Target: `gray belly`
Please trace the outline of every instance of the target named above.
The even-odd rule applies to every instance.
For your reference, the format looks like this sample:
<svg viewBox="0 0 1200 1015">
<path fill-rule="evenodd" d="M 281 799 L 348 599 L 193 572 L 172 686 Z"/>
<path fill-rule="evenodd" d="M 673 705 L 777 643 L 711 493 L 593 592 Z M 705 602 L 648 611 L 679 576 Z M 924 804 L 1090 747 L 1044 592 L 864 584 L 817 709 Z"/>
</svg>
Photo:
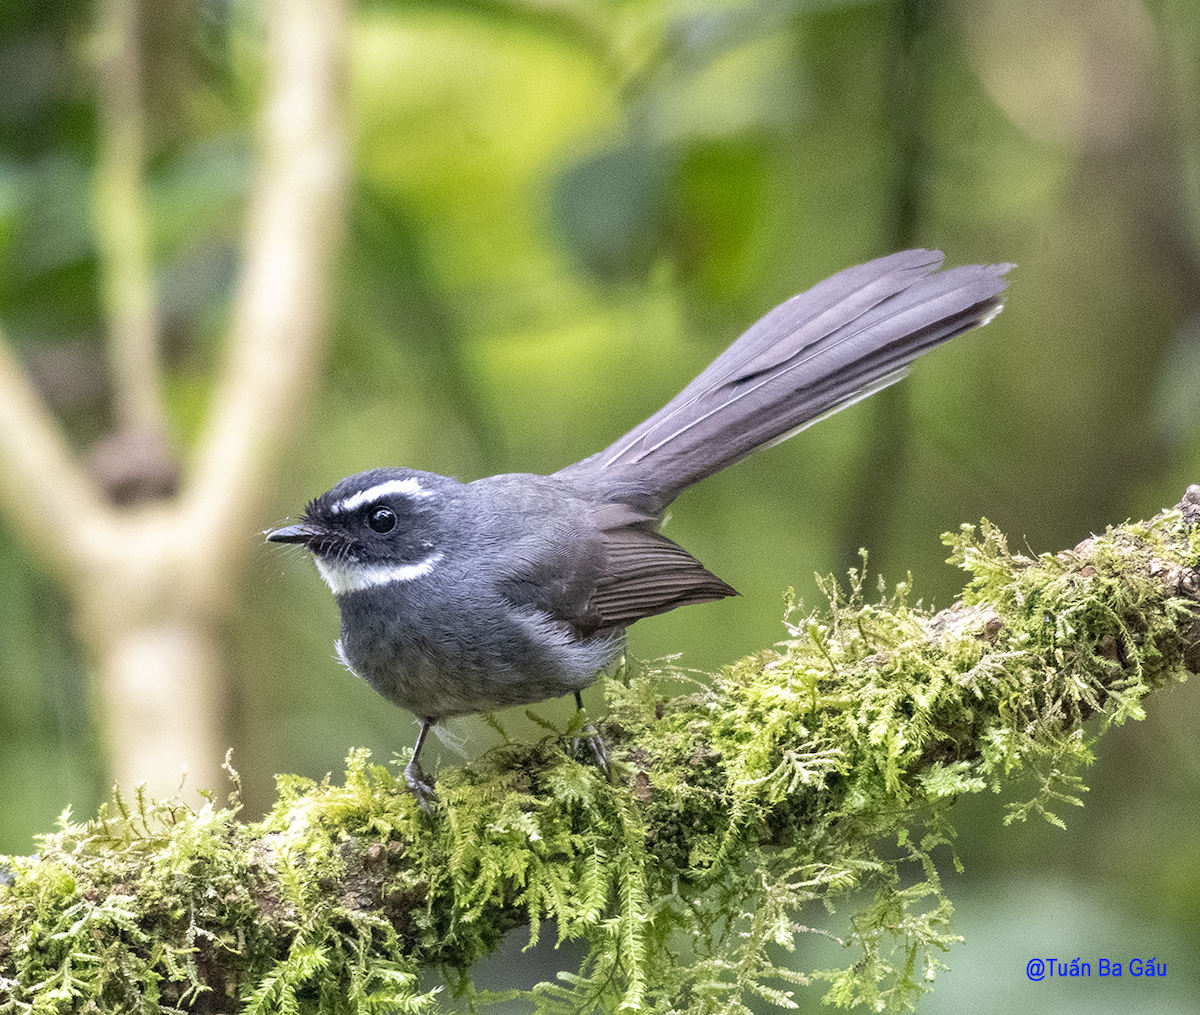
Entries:
<svg viewBox="0 0 1200 1015">
<path fill-rule="evenodd" d="M 590 685 L 604 668 L 624 651 L 624 629 L 610 629 L 581 639 L 537 611 L 507 612 L 502 626 L 483 623 L 478 615 L 468 618 L 443 618 L 416 626 L 387 617 L 387 635 L 356 613 L 353 624 L 346 624 L 344 602 L 342 638 L 337 649 L 344 663 L 384 697 L 422 718 L 442 718 L 528 704 L 571 693 Z"/>
</svg>

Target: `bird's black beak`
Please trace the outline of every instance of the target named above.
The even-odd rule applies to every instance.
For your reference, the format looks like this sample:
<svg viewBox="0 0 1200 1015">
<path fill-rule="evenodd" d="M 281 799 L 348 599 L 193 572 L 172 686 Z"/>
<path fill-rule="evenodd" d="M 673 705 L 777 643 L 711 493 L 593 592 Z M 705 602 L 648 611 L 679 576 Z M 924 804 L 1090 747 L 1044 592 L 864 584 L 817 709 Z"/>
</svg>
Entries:
<svg viewBox="0 0 1200 1015">
<path fill-rule="evenodd" d="M 307 546 L 313 541 L 325 535 L 324 530 L 308 524 L 299 524 L 264 531 L 267 542 L 302 544 Z"/>
</svg>

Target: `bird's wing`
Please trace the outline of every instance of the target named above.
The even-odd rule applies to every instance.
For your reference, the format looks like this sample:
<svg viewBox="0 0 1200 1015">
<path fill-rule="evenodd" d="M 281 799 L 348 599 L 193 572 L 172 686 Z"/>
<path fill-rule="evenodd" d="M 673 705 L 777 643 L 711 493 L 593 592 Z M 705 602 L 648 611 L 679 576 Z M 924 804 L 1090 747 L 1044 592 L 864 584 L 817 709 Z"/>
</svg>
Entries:
<svg viewBox="0 0 1200 1015">
<path fill-rule="evenodd" d="M 680 606 L 711 601 L 739 594 L 731 586 L 709 571 L 684 549 L 656 531 L 643 528 L 621 527 L 604 532 L 605 563 L 589 603 L 604 627 L 625 627 L 642 618 L 666 612 Z"/>
<path fill-rule="evenodd" d="M 674 542 L 657 532 L 657 520 L 621 503 L 587 504 L 576 502 L 583 511 L 549 515 L 507 544 L 503 554 L 503 575 L 498 583 L 505 598 L 516 607 L 531 607 L 583 638 L 599 630 L 625 627 L 640 619 L 682 606 L 737 595 L 736 591 Z"/>
</svg>

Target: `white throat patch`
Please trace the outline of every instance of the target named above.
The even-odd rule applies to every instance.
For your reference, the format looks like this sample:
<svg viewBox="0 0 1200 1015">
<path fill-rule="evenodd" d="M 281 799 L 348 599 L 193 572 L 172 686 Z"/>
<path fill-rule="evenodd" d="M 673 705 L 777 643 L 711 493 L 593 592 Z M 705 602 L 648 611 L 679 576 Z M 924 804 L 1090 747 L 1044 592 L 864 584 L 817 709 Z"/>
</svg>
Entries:
<svg viewBox="0 0 1200 1015">
<path fill-rule="evenodd" d="M 337 596 L 398 582 L 410 581 L 428 575 L 443 557 L 443 552 L 437 551 L 416 564 L 397 565 L 393 564 L 375 564 L 330 560 L 314 557 L 315 563 L 322 577 L 333 593 Z"/>
</svg>

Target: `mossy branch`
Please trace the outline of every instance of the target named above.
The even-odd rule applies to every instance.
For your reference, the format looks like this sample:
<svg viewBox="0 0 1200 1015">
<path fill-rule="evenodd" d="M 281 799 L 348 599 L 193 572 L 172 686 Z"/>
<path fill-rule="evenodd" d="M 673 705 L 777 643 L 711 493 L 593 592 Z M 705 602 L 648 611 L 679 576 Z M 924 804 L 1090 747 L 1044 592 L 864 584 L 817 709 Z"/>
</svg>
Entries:
<svg viewBox="0 0 1200 1015">
<path fill-rule="evenodd" d="M 1034 558 L 1010 553 L 1003 536 L 987 522 L 945 537 L 954 562 L 973 574 L 959 604 L 934 616 L 908 605 L 905 585 L 869 603 L 857 571 L 845 589 L 827 580 L 828 608 L 790 624 L 787 643 L 731 666 L 691 694 L 665 699 L 650 674 L 610 683 L 610 714 L 600 723 L 621 777 L 613 784 L 569 755 L 575 728 L 533 744 L 507 743 L 470 767 L 441 774 L 438 809 L 423 815 L 392 770 L 354 752 L 342 785 L 282 776 L 276 808 L 262 823 L 239 822 L 235 793 L 228 808 L 121 798 L 88 823 L 63 822 L 35 857 L 9 859 L 0 897 L 0 1012 L 139 1011 L 343 1012 L 437 1010 L 437 993 L 420 989 L 418 971 L 431 963 L 459 971 L 450 982 L 480 1003 L 465 972 L 512 928 L 524 924 L 536 942 L 552 920 L 558 940 L 583 939 L 589 947 L 583 966 L 533 990 L 539 1011 L 742 1012 L 754 996 L 790 1008 L 795 987 L 824 980 L 828 1002 L 894 1009 L 910 1006 L 941 969 L 939 955 L 955 941 L 933 851 L 953 840 L 948 811 L 958 794 L 1006 789 L 1032 773 L 1035 795 L 1010 805 L 1010 821 L 1035 812 L 1060 825 L 1056 809 L 1080 802 L 1079 767 L 1107 727 L 1142 715 L 1141 701 L 1151 691 L 1200 668 L 1200 487 L 1193 486 L 1179 506 L 1146 522 L 1121 526 L 1061 553 Z M 846 968 L 801 973 L 779 959 L 808 928 L 797 922 L 806 904 L 832 908 L 852 891 L 869 900 L 846 923 Z"/>
</svg>

